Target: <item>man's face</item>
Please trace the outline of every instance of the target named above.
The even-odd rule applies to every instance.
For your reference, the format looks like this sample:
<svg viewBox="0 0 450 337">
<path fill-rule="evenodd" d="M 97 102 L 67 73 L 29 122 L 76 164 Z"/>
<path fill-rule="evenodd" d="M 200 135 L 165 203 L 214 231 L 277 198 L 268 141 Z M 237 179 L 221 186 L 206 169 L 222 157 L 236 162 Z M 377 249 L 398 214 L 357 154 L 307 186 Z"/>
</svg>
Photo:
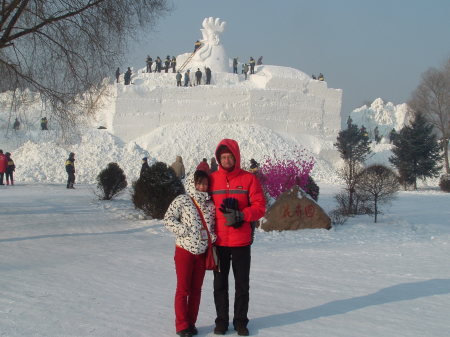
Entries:
<svg viewBox="0 0 450 337">
<path fill-rule="evenodd" d="M 222 167 L 226 170 L 231 170 L 234 168 L 235 164 L 235 159 L 232 153 L 224 153 L 220 155 L 220 163 Z"/>
</svg>

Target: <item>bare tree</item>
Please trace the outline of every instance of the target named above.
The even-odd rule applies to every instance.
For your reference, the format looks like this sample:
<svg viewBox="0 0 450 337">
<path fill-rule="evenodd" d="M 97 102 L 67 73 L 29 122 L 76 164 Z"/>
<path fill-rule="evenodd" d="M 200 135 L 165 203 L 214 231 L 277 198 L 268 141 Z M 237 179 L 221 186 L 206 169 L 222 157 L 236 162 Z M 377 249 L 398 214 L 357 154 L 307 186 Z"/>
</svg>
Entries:
<svg viewBox="0 0 450 337">
<path fill-rule="evenodd" d="M 431 68 L 422 74 L 422 81 L 412 94 L 412 96 L 408 104 L 411 109 L 416 113 L 422 113 L 428 122 L 433 125 L 440 139 L 444 154 L 444 162 L 446 173 L 450 174 L 449 158 L 448 154 L 450 135 L 450 58 L 442 69 Z"/>
<path fill-rule="evenodd" d="M 0 0 L 1 5 L 0 12 L 0 91 L 23 89 L 27 88 L 40 94 L 42 100 L 49 104 L 54 118 L 64 124 L 74 120 L 72 107 L 81 93 L 96 91 L 101 81 L 113 71 L 120 62 L 125 52 L 127 39 L 134 36 L 138 29 L 152 28 L 158 18 L 170 10 L 167 0 Z"/>
<path fill-rule="evenodd" d="M 360 173 L 355 186 L 357 190 L 362 192 L 367 196 L 368 196 L 373 205 L 374 222 L 377 223 L 377 216 L 379 212 L 379 204 L 386 203 L 393 199 L 400 186 L 399 183 L 398 178 L 392 170 L 382 165 L 376 165 L 376 164 L 368 167 Z"/>
</svg>

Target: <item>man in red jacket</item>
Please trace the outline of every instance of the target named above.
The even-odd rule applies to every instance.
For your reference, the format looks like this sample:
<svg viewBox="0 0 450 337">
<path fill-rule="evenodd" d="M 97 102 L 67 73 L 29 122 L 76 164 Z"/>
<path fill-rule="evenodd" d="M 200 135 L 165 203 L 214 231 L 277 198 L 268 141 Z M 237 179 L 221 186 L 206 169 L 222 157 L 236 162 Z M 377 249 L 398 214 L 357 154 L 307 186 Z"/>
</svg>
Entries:
<svg viewBox="0 0 450 337">
<path fill-rule="evenodd" d="M 228 329 L 229 317 L 228 277 L 231 265 L 233 269 L 236 290 L 235 295 L 233 325 L 239 336 L 248 336 L 249 332 L 247 328 L 248 321 L 249 289 L 249 282 L 251 251 L 250 247 L 253 240 L 254 227 L 252 223 L 260 219 L 265 213 L 265 198 L 260 184 L 255 175 L 241 169 L 240 162 L 240 151 L 237 141 L 230 139 L 223 139 L 217 147 L 215 155 L 219 164 L 219 170 L 210 175 L 210 190 L 216 209 L 216 230 L 217 238 L 216 243 L 221 271 L 214 272 L 214 298 L 217 316 L 215 324 L 214 334 L 224 335 Z"/>
</svg>

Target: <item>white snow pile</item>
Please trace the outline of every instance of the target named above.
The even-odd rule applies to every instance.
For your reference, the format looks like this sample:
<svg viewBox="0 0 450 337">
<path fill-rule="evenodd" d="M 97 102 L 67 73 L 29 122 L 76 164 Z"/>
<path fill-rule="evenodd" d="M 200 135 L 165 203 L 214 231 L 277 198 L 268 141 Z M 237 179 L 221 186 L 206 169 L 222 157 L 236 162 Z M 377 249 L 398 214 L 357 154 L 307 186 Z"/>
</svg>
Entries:
<svg viewBox="0 0 450 337">
<path fill-rule="evenodd" d="M 146 156 L 148 156 L 148 152 L 144 150 L 133 142 L 125 143 L 104 130 L 89 130 L 82 135 L 80 142 L 74 145 L 59 145 L 53 141 L 36 143 L 30 140 L 13 152 L 13 156 L 16 166 L 16 181 L 27 182 L 42 182 L 61 183 L 67 181 L 67 174 L 65 170 L 65 162 L 70 152 L 75 152 L 76 183 L 86 183 L 91 184 L 95 183 L 95 178 L 106 165 L 111 162 L 116 162 L 124 171 L 129 181 L 137 178 L 139 174 L 141 159 Z"/>
<path fill-rule="evenodd" d="M 408 123 L 409 118 L 408 107 L 406 103 L 395 105 L 391 102 L 384 103 L 384 101 L 380 98 L 376 98 L 369 107 L 365 105 L 352 111 L 350 114 L 354 124 L 360 126 L 364 125 L 369 133 L 369 136 L 372 140 L 374 137 L 373 132 L 375 127 L 378 126 L 380 136 L 388 138 L 390 132 L 393 128 L 398 131 L 406 124 Z"/>
<path fill-rule="evenodd" d="M 228 124 L 230 125 L 185 122 L 171 125 L 162 126 L 142 137 L 136 139 L 136 143 L 149 151 L 150 156 L 171 165 L 177 155 L 181 155 L 187 172 L 194 170 L 204 157 L 209 161 L 214 155 L 215 150 L 221 139 L 228 138 L 235 139 L 239 144 L 241 152 L 241 164 L 244 168 L 249 166 L 249 161 L 252 157 L 261 164 L 265 158 L 271 158 L 275 156 L 279 158 L 291 158 L 295 150 L 305 149 L 317 160 L 312 174 L 315 180 L 333 183 L 339 182 L 332 165 L 317 156 L 309 145 L 310 140 L 307 136 L 302 143 L 281 136 L 270 129 L 254 124 Z"/>
</svg>

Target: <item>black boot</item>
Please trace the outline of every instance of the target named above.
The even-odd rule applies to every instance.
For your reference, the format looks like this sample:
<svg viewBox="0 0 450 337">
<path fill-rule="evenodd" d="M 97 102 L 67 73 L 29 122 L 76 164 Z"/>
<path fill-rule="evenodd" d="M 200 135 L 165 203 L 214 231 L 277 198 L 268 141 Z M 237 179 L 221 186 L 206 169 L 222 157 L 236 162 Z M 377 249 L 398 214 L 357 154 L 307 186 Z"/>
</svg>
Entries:
<svg viewBox="0 0 450 337">
<path fill-rule="evenodd" d="M 181 330 L 176 333 L 178 336 L 183 337 L 191 337 L 193 336 L 190 329 L 189 328 L 187 329 Z"/>
</svg>

